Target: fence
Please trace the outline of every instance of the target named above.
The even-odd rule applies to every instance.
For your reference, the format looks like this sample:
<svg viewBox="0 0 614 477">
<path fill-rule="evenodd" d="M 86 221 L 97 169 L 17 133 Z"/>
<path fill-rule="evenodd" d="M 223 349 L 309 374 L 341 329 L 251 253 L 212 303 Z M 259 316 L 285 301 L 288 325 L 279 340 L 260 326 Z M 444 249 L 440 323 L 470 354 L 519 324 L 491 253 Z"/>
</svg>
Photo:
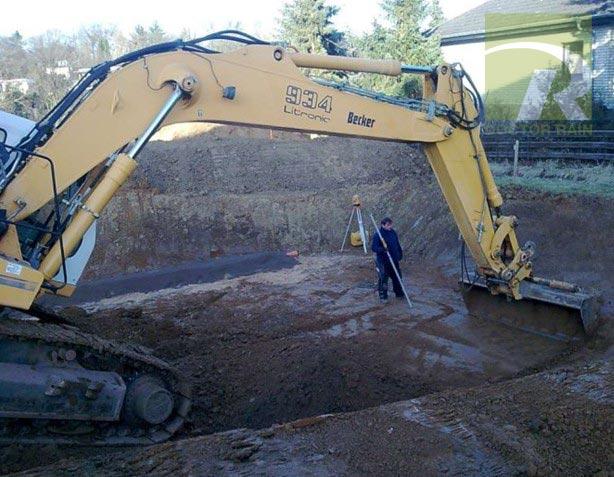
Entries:
<svg viewBox="0 0 614 477">
<path fill-rule="evenodd" d="M 507 132 L 503 133 L 483 133 L 482 139 L 488 158 L 496 160 L 504 159 L 517 161 L 550 159 L 561 160 L 588 161 L 614 161 L 614 131 L 610 130 L 591 131 L 591 134 L 551 133 L 536 134 Z M 516 157 L 514 148 L 518 149 Z"/>
</svg>

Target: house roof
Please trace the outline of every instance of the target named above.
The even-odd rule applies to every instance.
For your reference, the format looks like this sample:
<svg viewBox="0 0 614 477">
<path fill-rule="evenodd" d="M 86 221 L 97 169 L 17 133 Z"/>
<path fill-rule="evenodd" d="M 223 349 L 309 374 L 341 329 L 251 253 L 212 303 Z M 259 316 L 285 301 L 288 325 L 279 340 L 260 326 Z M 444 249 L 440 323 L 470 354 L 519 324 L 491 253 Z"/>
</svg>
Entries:
<svg viewBox="0 0 614 477">
<path fill-rule="evenodd" d="M 515 14 L 498 18 L 493 16 L 489 22 L 489 29 L 498 28 L 513 30 L 526 28 L 528 26 L 551 22 L 558 16 L 562 22 L 566 19 L 591 16 L 594 22 L 596 18 L 612 18 L 614 14 L 614 2 L 610 0 L 489 0 L 483 4 L 443 23 L 436 31 L 442 36 L 442 44 L 474 40 L 484 39 L 486 18 L 490 14 Z"/>
</svg>

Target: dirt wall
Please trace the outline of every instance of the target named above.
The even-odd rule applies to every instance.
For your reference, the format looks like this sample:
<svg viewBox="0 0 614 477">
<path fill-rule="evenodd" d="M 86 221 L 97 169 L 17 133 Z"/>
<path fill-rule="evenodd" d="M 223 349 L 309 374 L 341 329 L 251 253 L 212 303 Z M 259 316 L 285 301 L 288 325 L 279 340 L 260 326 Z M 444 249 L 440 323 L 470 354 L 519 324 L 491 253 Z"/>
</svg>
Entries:
<svg viewBox="0 0 614 477">
<path fill-rule="evenodd" d="M 351 210 L 351 196 L 357 192 L 361 195 L 365 210 L 380 218 L 383 214 L 392 216 L 411 260 L 438 259 L 438 263 L 454 263 L 458 250 L 458 234 L 441 193 L 420 146 L 356 139 L 324 137 L 313 139 L 234 134 L 225 136 L 219 132 L 170 142 L 152 142 L 139 158 L 140 165 L 131 181 L 112 202 L 101 219 L 99 241 L 87 274 L 93 277 L 171 264 L 221 253 L 233 253 L 260 250 L 298 249 L 304 253 L 339 249 Z M 609 245 L 609 231 L 614 228 L 613 200 L 591 196 L 555 196 L 506 187 L 504 212 L 520 217 L 519 236 L 522 241 L 533 239 L 538 245 L 537 271 L 541 274 L 611 289 L 614 253 Z"/>
<path fill-rule="evenodd" d="M 361 195 L 365 209 L 378 217 L 385 213 L 396 219 L 400 230 L 421 229 L 431 221 L 440 222 L 450 229 L 452 224 L 422 152 L 418 146 L 353 139 L 319 138 L 312 140 L 273 140 L 262 138 L 227 138 L 200 136 L 171 142 L 152 142 L 139 158 L 140 165 L 129 185 L 115 197 L 101 219 L 99 241 L 88 273 L 93 276 L 152 267 L 195 258 L 205 258 L 218 251 L 229 253 L 258 250 L 298 249 L 302 252 L 334 250 L 340 246 L 351 209 L 351 196 L 357 193 Z M 412 233 L 406 235 L 407 240 L 422 253 L 426 248 Z"/>
</svg>

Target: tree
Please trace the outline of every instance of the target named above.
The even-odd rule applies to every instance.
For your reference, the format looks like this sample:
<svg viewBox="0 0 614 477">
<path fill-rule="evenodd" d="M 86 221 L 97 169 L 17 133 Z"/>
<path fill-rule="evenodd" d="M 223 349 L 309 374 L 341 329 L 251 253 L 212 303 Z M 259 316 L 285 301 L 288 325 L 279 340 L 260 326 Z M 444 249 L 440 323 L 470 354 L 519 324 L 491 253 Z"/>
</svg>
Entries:
<svg viewBox="0 0 614 477">
<path fill-rule="evenodd" d="M 441 62 L 440 37 L 432 33 L 435 28 L 441 24 L 443 17 L 438 0 L 383 0 L 382 5 L 389 27 L 374 22 L 372 31 L 354 40 L 360 55 L 373 58 L 386 58 L 399 60 L 406 64 L 425 65 L 435 65 Z M 415 76 L 405 75 L 398 77 L 387 77 L 364 74 L 353 77 L 353 82 L 359 86 L 383 92 L 394 96 L 411 97 L 421 96 L 421 79 Z"/>
<path fill-rule="evenodd" d="M 337 55 L 343 55 L 346 51 L 344 33 L 336 30 L 331 19 L 337 14 L 340 9 L 336 6 L 327 5 L 325 0 L 294 0 L 282 6 L 282 15 L 280 29 L 281 38 L 300 51 L 317 54 L 322 53 Z"/>
<path fill-rule="evenodd" d="M 7 79 L 28 78 L 29 89 L 25 94 L 17 88 L 8 88 L 0 94 L 0 108 L 36 120 L 48 112 L 66 93 L 79 77 L 79 69 L 106 61 L 123 53 L 168 40 L 168 36 L 159 23 L 155 22 L 148 28 L 138 25 L 127 40 L 115 26 L 95 24 L 81 28 L 75 35 L 65 35 L 58 31 L 50 31 L 24 41 L 18 32 L 8 37 L 0 37 L 0 78 Z"/>
<path fill-rule="evenodd" d="M 79 62 L 79 67 L 92 66 L 111 59 L 113 55 L 111 43 L 117 32 L 116 26 L 105 26 L 98 24 L 93 24 L 80 29 L 76 36 Z"/>
<path fill-rule="evenodd" d="M 393 34 L 391 47 L 393 51 L 402 56 L 403 61 L 414 64 L 434 64 L 440 61 L 441 57 L 438 37 L 424 35 L 442 22 L 443 17 L 438 0 L 383 0 L 382 7 L 388 20 L 392 26 Z"/>
<path fill-rule="evenodd" d="M 180 32 L 178 38 L 183 39 L 181 40 L 187 41 L 192 39 L 197 38 L 197 35 L 188 28 L 184 27 Z"/>
<path fill-rule="evenodd" d="M 148 30 L 148 38 L 151 44 L 156 44 L 165 42 L 170 40 L 169 36 L 157 21 L 154 21 L 150 26 Z"/>
<path fill-rule="evenodd" d="M 134 29 L 130 34 L 128 42 L 128 50 L 137 50 L 152 45 L 165 42 L 169 40 L 169 37 L 158 22 L 154 22 L 148 29 L 141 25 L 136 25 Z"/>
<path fill-rule="evenodd" d="M 0 57 L 2 60 L 0 63 L 0 78 L 6 79 L 21 78 L 27 74 L 28 66 L 26 58 L 26 53 L 24 47 L 23 38 L 17 30 L 12 36 L 4 37 L 0 37 Z"/>
<path fill-rule="evenodd" d="M 32 97 L 32 110 L 28 116 L 33 119 L 39 119 L 62 98 L 73 83 L 70 72 L 79 65 L 77 48 L 73 39 L 64 35 L 57 31 L 50 31 L 27 40 L 27 59 L 29 66 L 28 77 L 34 82 L 27 95 Z"/>
<path fill-rule="evenodd" d="M 36 107 L 35 103 L 37 99 L 35 93 L 22 93 L 19 89 L 12 87 L 8 87 L 0 97 L 0 110 L 2 110 L 24 117 L 32 118 Z"/>
</svg>

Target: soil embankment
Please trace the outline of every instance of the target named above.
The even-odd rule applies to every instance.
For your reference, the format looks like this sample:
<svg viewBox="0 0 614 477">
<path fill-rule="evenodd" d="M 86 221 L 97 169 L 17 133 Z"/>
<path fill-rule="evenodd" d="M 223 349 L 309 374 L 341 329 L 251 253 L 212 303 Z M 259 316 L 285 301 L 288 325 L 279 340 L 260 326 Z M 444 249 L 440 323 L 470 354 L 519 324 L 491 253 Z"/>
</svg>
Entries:
<svg viewBox="0 0 614 477">
<path fill-rule="evenodd" d="M 262 138 L 238 138 L 199 136 L 170 143 L 157 142 L 150 144 L 140 158 L 140 166 L 129 186 L 114 199 L 101 222 L 101 240 L 88 273 L 97 276 L 173 264 L 182 261 L 207 258 L 212 254 L 297 248 L 306 253 L 339 248 L 351 208 L 351 196 L 359 192 L 366 208 L 377 216 L 385 212 L 399 218 L 401 227 L 429 211 L 415 212 L 406 218 L 403 212 L 420 203 L 417 190 L 407 190 L 423 177 L 431 185 L 432 179 L 418 147 L 353 139 L 323 138 L 312 140 L 273 140 Z M 444 205 L 438 197 L 435 207 Z"/>
<path fill-rule="evenodd" d="M 152 142 L 139 159 L 140 165 L 129 185 L 114 199 L 102 218 L 98 245 L 86 274 L 91 278 L 208 259 L 212 255 L 291 249 L 299 249 L 302 253 L 338 250 L 351 209 L 351 195 L 360 194 L 365 212 L 392 216 L 412 262 L 422 261 L 429 268 L 435 259 L 438 264 L 456 262 L 458 252 L 458 233 L 434 176 L 419 146 L 357 139 L 322 137 L 311 140 L 299 134 L 267 137 L 269 133 L 241 128 L 218 128 L 215 133 L 169 142 Z M 613 199 L 596 196 L 554 195 L 516 188 L 505 188 L 504 213 L 519 216 L 518 234 L 521 241 L 532 240 L 537 244 L 536 273 L 600 288 L 612 296 L 614 250 L 610 245 L 610 232 L 614 227 Z"/>
</svg>

